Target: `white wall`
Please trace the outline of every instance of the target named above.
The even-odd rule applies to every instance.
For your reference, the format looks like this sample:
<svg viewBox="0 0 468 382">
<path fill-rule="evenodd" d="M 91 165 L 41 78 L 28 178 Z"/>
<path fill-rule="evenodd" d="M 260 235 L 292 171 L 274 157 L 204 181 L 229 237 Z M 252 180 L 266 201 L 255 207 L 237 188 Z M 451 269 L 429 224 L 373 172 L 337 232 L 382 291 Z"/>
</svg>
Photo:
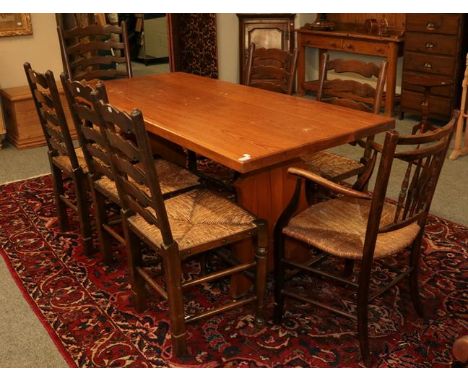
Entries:
<svg viewBox="0 0 468 382">
<path fill-rule="evenodd" d="M 219 78 L 220 79 L 235 83 L 239 83 L 239 24 L 237 14 L 229 13 L 219 13 L 216 18 L 217 26 L 217 37 Z"/>
<path fill-rule="evenodd" d="M 26 61 L 30 62 L 33 68 L 39 71 L 45 71 L 49 69 L 53 71 L 57 78 L 63 70 L 57 33 L 56 28 L 55 14 L 51 13 L 33 13 L 31 17 L 33 31 L 33 35 L 27 36 L 5 37 L 0 37 L 0 87 L 5 88 L 26 85 L 27 83 L 23 67 L 23 63 Z"/>
</svg>

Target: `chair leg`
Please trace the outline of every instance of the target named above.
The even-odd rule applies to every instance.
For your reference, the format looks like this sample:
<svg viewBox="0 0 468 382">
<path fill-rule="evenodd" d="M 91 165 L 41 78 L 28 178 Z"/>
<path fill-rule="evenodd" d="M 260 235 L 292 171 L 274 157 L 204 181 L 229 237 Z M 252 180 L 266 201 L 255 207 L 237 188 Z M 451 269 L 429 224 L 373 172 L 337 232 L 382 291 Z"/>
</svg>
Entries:
<svg viewBox="0 0 468 382">
<path fill-rule="evenodd" d="M 139 274 L 136 267 L 142 266 L 141 242 L 138 236 L 129 228 L 128 224 L 124 218 L 122 218 L 128 257 L 127 256 L 128 262 L 129 275 L 135 302 L 135 307 L 138 312 L 144 311 L 146 304 L 146 296 L 145 281 Z"/>
<path fill-rule="evenodd" d="M 354 260 L 352 259 L 345 259 L 343 272 L 343 276 L 345 277 L 349 277 L 353 273 L 354 265 Z"/>
<path fill-rule="evenodd" d="M 57 211 L 57 215 L 60 229 L 63 232 L 69 229 L 66 207 L 65 203 L 61 200 L 60 195 L 63 195 L 64 191 L 64 187 L 63 182 L 62 173 L 60 169 L 51 163 L 51 174 L 54 193 L 55 202 Z"/>
<path fill-rule="evenodd" d="M 88 177 L 84 175 L 80 169 L 74 171 L 73 177 L 73 181 L 75 185 L 76 202 L 78 209 L 78 217 L 80 222 L 80 226 L 81 236 L 83 239 L 83 246 L 85 255 L 87 256 L 91 255 L 94 251 L 93 244 L 93 238 L 89 216 L 89 212 L 88 192 L 89 188 Z"/>
<path fill-rule="evenodd" d="M 100 251 L 104 258 L 105 264 L 109 264 L 113 261 L 111 245 L 112 241 L 112 237 L 107 231 L 103 229 L 104 224 L 108 224 L 108 216 L 106 206 L 106 197 L 94 189 L 92 191 L 95 210 L 96 228 L 98 236 L 99 241 L 99 245 Z"/>
<path fill-rule="evenodd" d="M 419 292 L 418 273 L 419 259 L 420 257 L 422 241 L 424 234 L 422 229 L 418 236 L 414 242 L 412 246 L 409 260 L 412 270 L 409 276 L 410 290 L 412 301 L 416 311 L 420 317 L 424 317 L 424 311 L 422 302 L 420 296 Z"/>
<path fill-rule="evenodd" d="M 370 366 L 370 356 L 368 332 L 368 308 L 369 290 L 371 267 L 371 261 L 362 261 L 359 277 L 359 284 L 357 298 L 357 317 L 358 333 L 361 355 L 364 364 L 368 367 Z"/>
<path fill-rule="evenodd" d="M 273 319 L 275 324 L 279 324 L 281 323 L 284 311 L 284 296 L 282 292 L 284 287 L 285 268 L 282 263 L 282 259 L 284 258 L 285 250 L 285 242 L 284 237 L 280 232 L 275 238 L 275 250 L 274 273 L 275 277 L 274 284 L 274 297 L 275 301 L 274 310 L 274 315 Z"/>
<path fill-rule="evenodd" d="M 268 237 L 267 224 L 265 220 L 257 220 L 256 224 L 258 228 L 257 239 L 256 262 L 256 295 L 257 299 L 256 312 L 256 317 L 255 321 L 257 326 L 263 326 L 264 322 L 264 308 L 266 284 L 267 270 Z"/>
<path fill-rule="evenodd" d="M 319 189 L 318 185 L 310 181 L 306 181 L 305 184 L 305 192 L 306 200 L 308 205 L 316 204 L 319 200 L 318 193 L 319 193 Z"/>
<path fill-rule="evenodd" d="M 171 323 L 171 336 L 172 340 L 173 354 L 177 357 L 187 354 L 187 348 L 186 339 L 187 335 L 185 326 L 184 309 L 181 281 L 182 273 L 181 264 L 178 251 L 175 245 L 171 246 L 163 257 L 165 272 L 166 286 L 168 297 L 169 312 Z"/>
</svg>

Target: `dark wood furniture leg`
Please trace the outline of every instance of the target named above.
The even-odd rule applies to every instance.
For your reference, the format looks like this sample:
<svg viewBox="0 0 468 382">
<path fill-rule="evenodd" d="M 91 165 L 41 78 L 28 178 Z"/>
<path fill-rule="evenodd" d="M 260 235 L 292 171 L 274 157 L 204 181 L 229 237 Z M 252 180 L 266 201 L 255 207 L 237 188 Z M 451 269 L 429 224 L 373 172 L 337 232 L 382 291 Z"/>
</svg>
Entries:
<svg viewBox="0 0 468 382">
<path fill-rule="evenodd" d="M 268 226 L 268 248 L 273 248 L 273 231 L 277 220 L 289 202 L 295 189 L 295 178 L 287 173 L 287 169 L 291 166 L 303 163 L 298 160 L 293 162 L 289 162 L 278 167 L 274 167 L 261 172 L 243 175 L 236 181 L 235 185 L 237 193 L 237 203 L 248 211 L 265 220 Z M 252 260 L 255 255 L 252 241 L 245 240 L 232 246 L 238 260 L 242 263 L 246 263 Z M 231 290 L 232 297 L 238 297 L 245 293 L 252 283 L 245 276 L 237 275 L 232 277 Z M 302 246 L 299 245 L 293 249 L 289 249 L 289 253 L 294 252 L 294 256 L 300 257 L 304 251 Z M 306 197 L 302 193 L 297 212 L 307 207 Z M 273 250 L 267 258 L 268 267 L 269 271 L 273 269 Z"/>
</svg>

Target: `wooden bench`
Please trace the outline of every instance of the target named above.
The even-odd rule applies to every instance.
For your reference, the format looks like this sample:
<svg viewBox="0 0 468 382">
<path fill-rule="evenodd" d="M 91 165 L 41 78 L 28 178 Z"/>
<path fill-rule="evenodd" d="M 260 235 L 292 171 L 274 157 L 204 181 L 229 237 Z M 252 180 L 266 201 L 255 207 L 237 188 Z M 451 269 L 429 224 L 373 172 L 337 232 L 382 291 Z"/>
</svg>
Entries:
<svg viewBox="0 0 468 382">
<path fill-rule="evenodd" d="M 17 148 L 21 149 L 41 146 L 46 145 L 46 143 L 30 90 L 28 86 L 21 86 L 3 89 L 0 89 L 0 94 L 7 139 Z M 57 84 L 60 94 L 68 124 L 73 139 L 77 139 L 77 136 L 64 94 L 61 85 Z"/>
</svg>

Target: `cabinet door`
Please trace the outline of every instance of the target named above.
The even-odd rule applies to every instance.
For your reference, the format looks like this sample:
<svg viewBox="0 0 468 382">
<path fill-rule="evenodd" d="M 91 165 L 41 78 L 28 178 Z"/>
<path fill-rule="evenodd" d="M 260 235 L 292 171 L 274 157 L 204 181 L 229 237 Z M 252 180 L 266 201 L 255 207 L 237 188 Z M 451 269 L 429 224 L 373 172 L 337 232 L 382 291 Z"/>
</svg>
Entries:
<svg viewBox="0 0 468 382">
<path fill-rule="evenodd" d="M 248 55 L 248 48 L 251 43 L 255 43 L 257 47 L 270 48 L 275 48 L 293 52 L 294 48 L 294 22 L 295 14 L 238 14 L 239 22 L 239 33 L 240 43 L 239 47 L 240 65 L 240 82 L 244 83 L 245 78 L 246 66 Z"/>
</svg>

